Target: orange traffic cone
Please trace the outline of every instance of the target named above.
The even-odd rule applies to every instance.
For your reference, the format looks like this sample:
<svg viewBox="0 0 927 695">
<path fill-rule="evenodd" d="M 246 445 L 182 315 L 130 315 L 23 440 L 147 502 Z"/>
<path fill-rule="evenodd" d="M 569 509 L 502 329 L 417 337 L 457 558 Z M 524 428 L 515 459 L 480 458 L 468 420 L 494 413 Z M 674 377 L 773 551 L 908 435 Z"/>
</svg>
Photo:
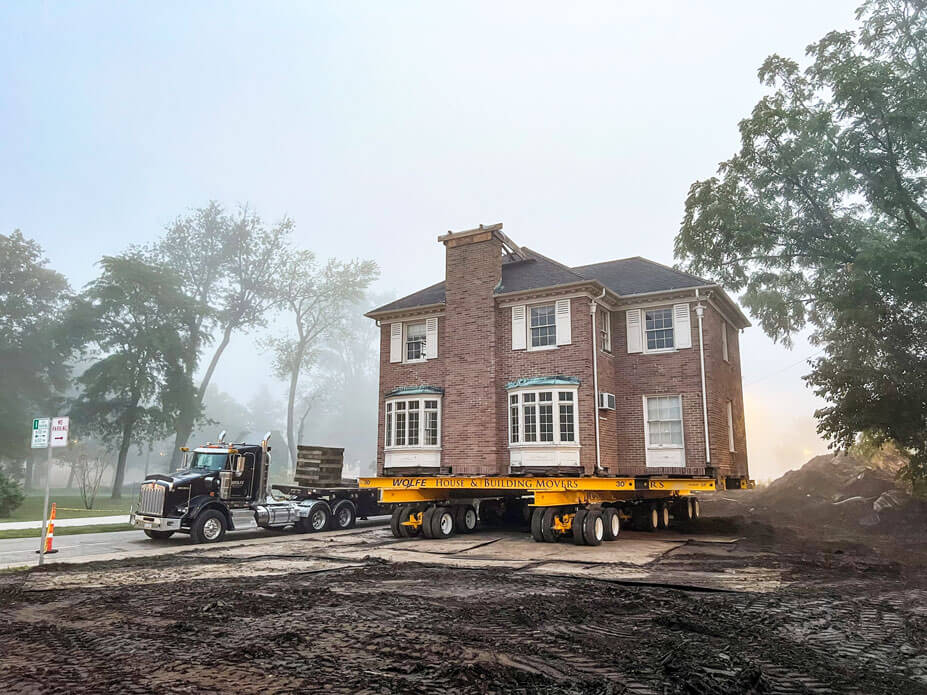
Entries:
<svg viewBox="0 0 927 695">
<path fill-rule="evenodd" d="M 56 504 L 52 503 L 46 534 L 45 542 L 44 554 L 58 553 L 57 549 L 53 549 L 54 523 L 56 515 Z"/>
</svg>

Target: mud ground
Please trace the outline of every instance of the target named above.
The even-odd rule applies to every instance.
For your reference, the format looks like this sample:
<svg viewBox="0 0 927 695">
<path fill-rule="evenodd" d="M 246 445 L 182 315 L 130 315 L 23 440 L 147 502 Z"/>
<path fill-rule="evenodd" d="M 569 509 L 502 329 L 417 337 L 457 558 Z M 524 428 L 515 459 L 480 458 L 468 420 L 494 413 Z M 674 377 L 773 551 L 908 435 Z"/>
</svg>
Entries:
<svg viewBox="0 0 927 695">
<path fill-rule="evenodd" d="M 927 693 L 927 577 L 922 546 L 906 548 L 838 529 L 810 529 L 750 515 L 749 496 L 732 503 L 720 496 L 705 501 L 704 512 L 716 515 L 687 530 L 713 542 L 670 542 L 665 551 L 642 554 L 640 564 L 618 553 L 575 560 L 579 547 L 541 545 L 546 552 L 561 548 L 567 559 L 527 557 L 524 536 L 488 532 L 467 537 L 468 545 L 440 548 L 422 540 L 395 542 L 379 529 L 332 541 L 300 537 L 273 545 L 252 545 L 83 565 L 52 565 L 39 572 L 0 574 L 0 693 L 449 693 Z M 601 548 L 639 542 L 633 535 Z"/>
</svg>

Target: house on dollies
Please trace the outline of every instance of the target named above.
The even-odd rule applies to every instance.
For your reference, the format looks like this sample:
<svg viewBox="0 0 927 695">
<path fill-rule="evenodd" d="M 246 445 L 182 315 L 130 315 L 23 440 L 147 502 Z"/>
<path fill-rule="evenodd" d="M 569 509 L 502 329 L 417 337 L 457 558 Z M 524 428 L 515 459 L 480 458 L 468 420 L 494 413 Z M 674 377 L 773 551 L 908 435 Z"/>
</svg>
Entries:
<svg viewBox="0 0 927 695">
<path fill-rule="evenodd" d="M 366 313 L 381 326 L 380 352 L 378 473 L 393 476 L 411 475 L 710 476 L 720 481 L 748 476 L 738 332 L 751 324 L 719 285 L 637 256 L 571 268 L 511 241 L 498 224 L 439 236 L 446 249 L 445 280 Z"/>
</svg>

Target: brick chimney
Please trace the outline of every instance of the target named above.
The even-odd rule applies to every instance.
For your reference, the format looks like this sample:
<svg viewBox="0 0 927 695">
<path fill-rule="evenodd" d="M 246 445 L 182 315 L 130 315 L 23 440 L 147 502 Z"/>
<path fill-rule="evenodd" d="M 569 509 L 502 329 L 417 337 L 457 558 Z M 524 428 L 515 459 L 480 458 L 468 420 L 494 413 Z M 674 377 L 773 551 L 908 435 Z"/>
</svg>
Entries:
<svg viewBox="0 0 927 695">
<path fill-rule="evenodd" d="M 443 403 L 443 466 L 452 468 L 453 475 L 492 475 L 508 471 L 507 452 L 502 450 L 496 435 L 498 427 L 498 399 L 496 379 L 496 343 L 497 339 L 494 292 L 501 281 L 503 242 L 502 223 L 444 235 L 437 239 L 446 246 L 446 296 L 444 350 L 446 365 L 445 397 Z"/>
</svg>

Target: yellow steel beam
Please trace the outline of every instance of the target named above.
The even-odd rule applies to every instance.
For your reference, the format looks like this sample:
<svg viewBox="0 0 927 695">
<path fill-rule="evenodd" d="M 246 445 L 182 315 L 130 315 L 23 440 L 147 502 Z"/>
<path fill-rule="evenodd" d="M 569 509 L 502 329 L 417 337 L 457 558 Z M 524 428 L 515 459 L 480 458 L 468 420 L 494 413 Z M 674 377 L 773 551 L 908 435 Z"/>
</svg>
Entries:
<svg viewBox="0 0 927 695">
<path fill-rule="evenodd" d="M 385 488 L 380 490 L 380 502 L 385 504 L 388 503 L 410 503 L 434 501 L 442 500 L 446 498 L 446 494 L 443 490 L 429 489 L 395 489 Z"/>
<path fill-rule="evenodd" d="M 572 478 L 554 478 L 490 477 L 436 476 L 432 477 L 393 477 L 361 478 L 358 485 L 362 488 L 375 488 L 383 490 L 406 491 L 446 491 L 522 491 L 527 493 L 567 491 L 628 491 L 701 492 L 716 490 L 715 480 L 708 478 L 605 478 L 592 477 Z M 439 496 L 415 499 L 439 499 Z"/>
</svg>

